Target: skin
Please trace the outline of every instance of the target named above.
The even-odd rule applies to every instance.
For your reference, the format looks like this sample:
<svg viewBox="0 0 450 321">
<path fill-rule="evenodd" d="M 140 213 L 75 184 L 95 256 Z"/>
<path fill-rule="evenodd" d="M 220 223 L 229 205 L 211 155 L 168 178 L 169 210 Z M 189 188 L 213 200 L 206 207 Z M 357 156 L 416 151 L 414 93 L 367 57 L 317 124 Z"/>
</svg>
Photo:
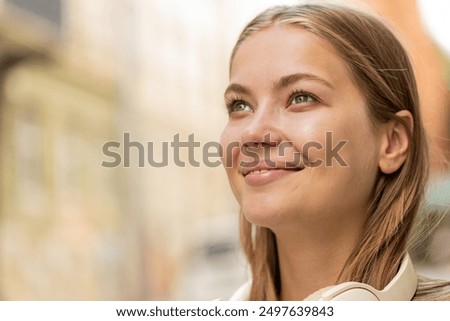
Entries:
<svg viewBox="0 0 450 321">
<path fill-rule="evenodd" d="M 405 159 L 408 144 L 405 129 L 396 123 L 390 122 L 374 128 L 369 118 L 365 99 L 356 85 L 346 64 L 326 41 L 300 28 L 293 26 L 273 26 L 257 32 L 243 42 L 232 61 L 229 86 L 224 94 L 230 116 L 221 138 L 223 149 L 237 142 L 241 147 L 224 154 L 223 163 L 232 166 L 225 166 L 231 187 L 244 215 L 253 224 L 269 228 L 276 234 L 282 286 L 281 300 L 298 300 L 323 287 L 335 284 L 345 262 L 357 241 L 366 218 L 366 213 L 378 171 L 391 172 L 399 168 Z M 303 147 L 311 141 L 326 146 L 326 132 L 331 132 L 333 136 L 332 148 L 341 141 L 347 142 L 338 153 L 348 166 L 343 166 L 334 161 L 331 166 L 307 166 L 299 163 L 295 169 L 285 167 L 298 154 L 310 161 L 326 160 L 326 149 L 310 148 L 308 154 Z M 242 163 L 256 159 L 264 162 L 243 167 Z M 403 110 L 399 115 L 408 120 L 411 114 Z"/>
</svg>

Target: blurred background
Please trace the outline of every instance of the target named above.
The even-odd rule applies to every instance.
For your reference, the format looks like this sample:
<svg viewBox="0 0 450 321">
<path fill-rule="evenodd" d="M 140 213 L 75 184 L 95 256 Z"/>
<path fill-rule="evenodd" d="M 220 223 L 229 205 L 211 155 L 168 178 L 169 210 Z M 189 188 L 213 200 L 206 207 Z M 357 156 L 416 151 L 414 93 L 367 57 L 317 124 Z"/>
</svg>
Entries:
<svg viewBox="0 0 450 321">
<path fill-rule="evenodd" d="M 154 142 L 155 160 L 161 160 L 162 142 L 172 142 L 176 133 L 185 142 L 192 133 L 199 142 L 217 141 L 227 120 L 223 99 L 223 91 L 227 84 L 228 57 L 239 32 L 250 19 L 263 9 L 281 1 L 259 0 L 0 0 L 0 300 L 207 300 L 228 297 L 247 277 L 245 262 L 239 250 L 237 219 L 238 208 L 229 188 L 224 171 L 221 167 L 176 167 L 171 157 L 167 167 L 139 166 L 137 148 L 131 151 L 130 167 L 102 167 L 102 161 L 111 161 L 102 152 L 103 145 L 110 141 L 123 142 L 123 133 L 129 133 L 130 140 L 142 143 Z M 432 149 L 432 181 L 427 198 L 427 215 L 435 215 L 450 207 L 450 172 L 447 166 L 450 153 L 450 81 L 449 6 L 447 1 L 371 0 L 353 0 L 353 4 L 379 13 L 398 33 L 410 51 L 417 72 L 424 116 Z M 429 276 L 450 278 L 450 218 L 448 214 L 434 231 L 413 254 L 420 272 Z M 196 153 L 197 161 L 201 161 L 201 153 Z"/>
</svg>

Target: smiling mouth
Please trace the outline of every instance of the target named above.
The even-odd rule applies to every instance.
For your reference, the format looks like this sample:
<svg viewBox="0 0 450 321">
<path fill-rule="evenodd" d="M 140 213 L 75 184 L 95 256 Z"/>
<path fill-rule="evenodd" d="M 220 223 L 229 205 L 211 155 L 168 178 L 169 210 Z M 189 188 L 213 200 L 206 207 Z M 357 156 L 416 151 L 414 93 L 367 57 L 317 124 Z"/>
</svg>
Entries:
<svg viewBox="0 0 450 321">
<path fill-rule="evenodd" d="M 302 170 L 304 168 L 272 168 L 268 169 L 256 169 L 248 171 L 242 173 L 245 178 L 248 175 L 256 175 L 266 173 L 268 173 L 272 171 L 288 171 L 297 172 Z"/>
<path fill-rule="evenodd" d="M 249 175 L 260 175 L 269 173 L 275 171 L 293 172 L 297 172 L 303 170 L 305 166 L 300 166 L 299 164 L 295 164 L 280 162 L 275 163 L 273 162 L 261 161 L 253 166 L 241 167 L 240 172 L 245 177 Z M 273 165 L 269 166 L 268 164 Z"/>
<path fill-rule="evenodd" d="M 280 166 L 268 168 L 266 165 L 260 166 L 262 165 L 251 168 L 242 168 L 241 174 L 242 174 L 245 181 L 249 186 L 257 187 L 257 188 L 265 186 L 278 181 L 286 177 L 290 177 L 303 170 L 305 167 L 298 167 Z"/>
</svg>

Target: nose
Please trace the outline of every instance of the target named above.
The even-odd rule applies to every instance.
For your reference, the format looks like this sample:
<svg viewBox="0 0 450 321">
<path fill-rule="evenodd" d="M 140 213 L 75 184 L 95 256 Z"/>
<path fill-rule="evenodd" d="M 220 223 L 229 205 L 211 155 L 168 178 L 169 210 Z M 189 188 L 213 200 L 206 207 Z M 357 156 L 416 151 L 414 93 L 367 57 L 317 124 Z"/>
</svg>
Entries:
<svg viewBox="0 0 450 321">
<path fill-rule="evenodd" d="M 251 118 L 249 122 L 241 136 L 241 146 L 252 147 L 273 147 L 279 145 L 281 138 L 281 126 L 279 116 L 279 114 L 275 108 L 269 104 L 259 105 Z"/>
</svg>

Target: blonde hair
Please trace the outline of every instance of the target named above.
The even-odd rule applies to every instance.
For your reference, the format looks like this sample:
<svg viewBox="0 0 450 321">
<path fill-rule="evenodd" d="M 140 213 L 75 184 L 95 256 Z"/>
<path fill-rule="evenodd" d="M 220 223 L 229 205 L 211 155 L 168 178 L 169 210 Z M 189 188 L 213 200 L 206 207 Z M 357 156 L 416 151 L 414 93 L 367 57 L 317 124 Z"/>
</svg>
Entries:
<svg viewBox="0 0 450 321">
<path fill-rule="evenodd" d="M 231 55 L 230 68 L 234 57 L 242 42 L 254 33 L 276 24 L 293 25 L 308 31 L 328 41 L 336 50 L 349 67 L 356 83 L 368 102 L 368 111 L 374 128 L 380 122 L 384 122 L 394 119 L 408 127 L 396 114 L 400 110 L 408 110 L 413 116 L 413 130 L 408 130 L 410 146 L 406 161 L 398 171 L 388 175 L 379 171 L 368 211 L 368 217 L 358 244 L 350 255 L 339 277 L 339 282 L 350 281 L 363 282 L 381 290 L 395 275 L 401 260 L 407 249 L 408 238 L 423 198 L 428 175 L 427 146 L 419 109 L 419 99 L 412 67 L 406 52 L 400 43 L 390 30 L 376 18 L 353 9 L 331 5 L 298 5 L 294 6 L 276 6 L 261 13 L 243 29 Z M 249 300 L 278 300 L 281 286 L 275 235 L 270 229 L 252 225 L 241 212 L 241 242 L 251 268 L 253 280 Z M 417 290 L 416 299 L 431 297 L 433 286 L 428 282 L 424 288 Z"/>
</svg>

